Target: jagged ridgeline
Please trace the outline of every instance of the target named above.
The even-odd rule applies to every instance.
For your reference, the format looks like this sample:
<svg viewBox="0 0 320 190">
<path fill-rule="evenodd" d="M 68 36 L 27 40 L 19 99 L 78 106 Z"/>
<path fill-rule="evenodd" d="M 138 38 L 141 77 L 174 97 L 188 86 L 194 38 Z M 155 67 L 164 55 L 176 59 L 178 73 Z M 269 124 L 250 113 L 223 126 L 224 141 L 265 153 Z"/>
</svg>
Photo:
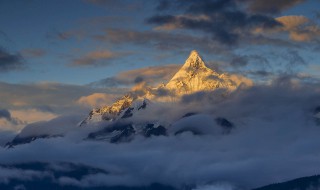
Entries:
<svg viewBox="0 0 320 190">
<path fill-rule="evenodd" d="M 213 91 L 219 89 L 225 89 L 229 91 L 235 90 L 238 86 L 240 82 L 232 80 L 229 74 L 225 73 L 219 73 L 207 67 L 205 63 L 197 51 L 193 50 L 184 64 L 168 83 L 160 85 L 157 87 L 146 87 L 138 93 L 134 92 L 131 92 L 123 96 L 110 106 L 104 106 L 100 108 L 93 109 L 85 120 L 80 125 L 84 125 L 87 123 L 105 120 L 110 121 L 122 116 L 127 109 L 134 104 L 134 103 L 145 107 L 148 101 L 176 101 L 184 95 L 202 91 Z M 131 108 L 132 110 L 136 108 Z"/>
<path fill-rule="evenodd" d="M 81 127 L 99 126 L 99 130 L 86 135 L 85 140 L 100 140 L 113 143 L 128 142 L 138 136 L 143 136 L 147 138 L 154 136 L 173 136 L 188 132 L 198 135 L 207 134 L 219 134 L 226 135 L 232 132 L 235 126 L 229 119 L 218 115 L 211 115 L 202 110 L 187 109 L 178 111 L 174 113 L 167 107 L 164 112 L 161 106 L 179 103 L 180 99 L 189 94 L 205 91 L 210 93 L 218 89 L 222 89 L 221 91 L 223 95 L 236 89 L 241 84 L 230 75 L 226 73 L 220 73 L 207 67 L 197 51 L 192 51 L 184 64 L 166 84 L 164 83 L 156 87 L 145 87 L 137 91 L 133 91 L 125 95 L 120 98 L 110 106 L 104 106 L 92 110 L 87 118 L 80 122 Z M 12 147 L 21 144 L 29 143 L 38 139 L 44 138 L 63 137 L 64 135 L 63 128 L 55 128 L 49 133 L 42 127 L 43 130 L 38 130 L 37 134 L 29 135 L 28 131 L 43 124 L 39 123 L 33 124 L 27 127 L 10 142 L 7 143 L 6 147 Z M 50 121 L 57 126 L 63 118 L 58 118 Z M 209 124 L 199 126 L 198 121 Z M 79 122 L 78 119 L 75 123 Z"/>
</svg>

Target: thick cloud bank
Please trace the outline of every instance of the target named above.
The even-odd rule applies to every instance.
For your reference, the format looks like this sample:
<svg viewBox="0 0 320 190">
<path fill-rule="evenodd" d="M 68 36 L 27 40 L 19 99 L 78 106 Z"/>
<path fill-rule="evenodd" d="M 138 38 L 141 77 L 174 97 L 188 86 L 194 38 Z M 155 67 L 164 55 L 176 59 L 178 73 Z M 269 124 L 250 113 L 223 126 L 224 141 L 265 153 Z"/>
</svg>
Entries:
<svg viewBox="0 0 320 190">
<path fill-rule="evenodd" d="M 320 103 L 319 90 L 316 84 L 304 84 L 288 79 L 278 80 L 267 86 L 256 86 L 249 89 L 240 90 L 229 95 L 223 93 L 199 93 L 187 96 L 180 102 L 151 107 L 149 111 L 139 118 L 139 122 L 144 118 L 157 118 L 169 122 L 177 120 L 187 112 L 203 113 L 203 115 L 188 117 L 188 122 L 178 121 L 170 127 L 180 127 L 189 123 L 207 131 L 207 134 L 196 135 L 187 132 L 176 135 L 163 136 L 148 138 L 138 136 L 132 141 L 127 143 L 113 144 L 101 141 L 80 140 L 88 133 L 98 128 L 79 128 L 72 126 L 65 136 L 47 139 L 39 139 L 28 144 L 20 145 L 10 149 L 0 149 L 0 163 L 5 164 L 40 161 L 53 163 L 62 162 L 84 164 L 107 172 L 101 173 L 89 174 L 79 179 L 67 177 L 57 179 L 56 183 L 70 184 L 83 187 L 124 185 L 125 186 L 141 186 L 156 183 L 169 185 L 179 188 L 189 185 L 196 185 L 194 189 L 248 189 L 268 184 L 320 173 L 320 153 L 318 149 L 320 142 L 319 136 L 320 130 L 315 114 Z M 210 117 L 225 117 L 234 124 L 235 128 L 228 134 L 218 133 L 214 128 Z M 22 172 L 0 172 L 4 179 L 25 178 L 24 173 L 30 173 L 30 178 L 37 174 L 30 171 Z M 61 124 L 66 118 L 47 123 L 53 127 L 59 128 Z M 75 123 L 68 121 L 69 126 Z M 34 129 L 40 126 L 35 125 Z M 45 131 L 50 131 L 47 127 Z"/>
</svg>

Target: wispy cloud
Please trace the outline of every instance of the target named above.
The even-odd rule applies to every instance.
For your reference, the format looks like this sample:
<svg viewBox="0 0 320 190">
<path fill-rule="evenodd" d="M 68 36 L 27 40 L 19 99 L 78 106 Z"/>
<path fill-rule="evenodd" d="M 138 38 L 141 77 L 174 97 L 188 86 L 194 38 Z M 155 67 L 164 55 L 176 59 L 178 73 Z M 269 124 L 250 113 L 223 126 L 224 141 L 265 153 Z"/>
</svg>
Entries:
<svg viewBox="0 0 320 190">
<path fill-rule="evenodd" d="M 0 109 L 0 132 L 5 131 L 3 139 L 11 138 L 13 134 L 21 130 L 28 124 L 42 121 L 47 121 L 62 115 L 69 115 L 75 113 L 82 114 L 83 117 L 93 108 L 102 104 L 108 104 L 116 98 L 124 94 L 126 90 L 118 88 L 93 88 L 86 86 L 74 85 L 70 85 L 54 83 L 28 84 L 11 84 L 2 82 L 0 85 L 1 92 L 0 93 L 0 108 L 7 108 L 5 109 Z M 78 118 L 79 123 L 82 118 Z M 1 141 L 0 143 L 7 143 Z"/>
<path fill-rule="evenodd" d="M 109 65 L 112 63 L 111 61 L 117 58 L 131 54 L 127 52 L 113 52 L 106 50 L 100 50 L 96 51 L 90 52 L 85 55 L 84 56 L 73 60 L 72 66 L 104 66 Z"/>
<path fill-rule="evenodd" d="M 110 105 L 114 102 L 116 98 L 119 98 L 119 95 L 112 94 L 100 93 L 94 93 L 87 96 L 83 96 L 81 97 L 76 101 L 81 105 L 87 106 L 90 108 L 96 108 L 100 107 L 104 105 Z"/>
<path fill-rule="evenodd" d="M 313 39 L 319 39 L 320 35 L 320 28 L 317 24 L 306 17 L 304 16 L 296 16 L 294 15 L 290 16 L 282 16 L 275 19 L 282 23 L 284 27 L 282 29 L 283 31 L 287 31 L 289 34 L 290 39 L 296 41 L 300 42 L 304 42 L 309 41 Z"/>
<path fill-rule="evenodd" d="M 6 72 L 15 70 L 19 70 L 23 68 L 24 68 L 24 64 L 22 56 L 18 53 L 10 53 L 4 49 L 0 47 L 0 72 Z"/>
<path fill-rule="evenodd" d="M 12 84 L 0 82 L 0 90 L 1 88 L 0 97 L 1 101 L 0 106 L 9 110 L 31 109 L 35 109 L 39 110 L 43 112 L 51 112 L 59 115 L 71 113 L 75 110 L 79 110 L 77 111 L 80 112 L 86 113 L 88 109 L 79 107 L 79 105 L 76 101 L 83 96 L 87 96 L 94 93 L 103 93 L 107 92 L 110 94 L 123 94 L 125 89 L 113 88 L 92 88 L 87 86 L 75 85 L 71 85 L 55 83 L 48 83 L 26 84 Z"/>
<path fill-rule="evenodd" d="M 22 55 L 25 57 L 30 57 L 32 58 L 37 57 L 41 57 L 45 55 L 46 55 L 47 52 L 43 49 L 36 48 L 34 49 L 25 49 L 21 51 Z"/>
<path fill-rule="evenodd" d="M 104 79 L 94 82 L 93 82 L 89 85 L 96 86 L 107 87 L 126 86 L 130 86 L 134 85 L 138 83 L 145 82 L 149 85 L 154 86 L 158 85 L 158 84 L 167 82 L 179 69 L 182 66 L 178 64 L 174 64 L 170 65 L 156 66 L 143 68 L 122 72 L 115 76 Z"/>
<path fill-rule="evenodd" d="M 94 39 L 107 42 L 113 44 L 121 45 L 128 44 L 132 44 L 150 48 L 154 48 L 157 50 L 166 50 L 175 51 L 179 50 L 184 51 L 191 51 L 193 48 L 203 52 L 207 52 L 221 54 L 227 54 L 230 50 L 216 43 L 207 43 L 212 40 L 209 37 L 201 35 L 191 35 L 184 33 L 170 33 L 159 31 L 143 31 L 128 29 L 121 29 L 109 28 L 104 31 L 104 33 L 100 34 L 94 35 Z"/>
</svg>

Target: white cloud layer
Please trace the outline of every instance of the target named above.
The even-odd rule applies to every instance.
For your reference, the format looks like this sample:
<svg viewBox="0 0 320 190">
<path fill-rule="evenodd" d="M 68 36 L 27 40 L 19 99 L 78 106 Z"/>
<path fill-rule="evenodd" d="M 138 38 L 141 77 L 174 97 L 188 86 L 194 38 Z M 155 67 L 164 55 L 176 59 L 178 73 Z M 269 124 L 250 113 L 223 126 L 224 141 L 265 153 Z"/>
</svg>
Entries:
<svg viewBox="0 0 320 190">
<path fill-rule="evenodd" d="M 116 99 L 117 95 L 108 94 L 104 93 L 94 93 L 87 96 L 84 96 L 80 97 L 77 101 L 78 104 L 89 107 L 90 108 L 95 108 L 100 107 L 104 105 L 108 105 L 113 103 L 112 102 Z"/>
<path fill-rule="evenodd" d="M 36 161 L 49 162 L 65 162 L 80 163 L 106 170 L 109 174 L 99 174 L 89 175 L 79 180 L 64 178 L 59 180 L 61 184 L 75 184 L 81 186 L 119 185 L 138 186 L 159 183 L 180 187 L 187 184 L 195 184 L 199 185 L 198 189 L 231 189 L 235 187 L 251 188 L 304 176 L 319 174 L 320 172 L 315 166 L 320 165 L 318 146 L 320 142 L 319 137 L 320 129 L 314 116 L 314 109 L 320 105 L 319 95 L 319 88 L 315 85 L 306 85 L 288 80 L 274 82 L 268 86 L 256 86 L 249 89 L 243 89 L 232 94 L 227 99 L 219 98 L 213 93 L 200 93 L 188 96 L 188 102 L 165 104 L 147 111 L 144 116 L 136 117 L 136 120 L 159 118 L 165 121 L 176 120 L 187 112 L 193 111 L 206 113 L 206 117 L 225 117 L 237 127 L 228 135 L 217 133 L 215 127 L 210 120 L 199 117 L 191 117 L 189 123 L 204 129 L 210 128 L 214 131 L 201 136 L 184 133 L 177 136 L 172 135 L 146 139 L 138 136 L 131 143 L 114 144 L 96 141 L 81 141 L 88 133 L 96 130 L 100 127 L 86 128 L 76 128 L 76 122 L 79 117 L 65 117 L 48 122 L 27 130 L 29 135 L 33 133 L 39 134 L 39 129 L 53 132 L 64 130 L 56 128 L 65 128 L 66 136 L 49 139 L 40 139 L 28 144 L 16 146 L 12 149 L 0 149 L 0 164 Z M 215 185 L 220 183 L 233 185 Z"/>
</svg>

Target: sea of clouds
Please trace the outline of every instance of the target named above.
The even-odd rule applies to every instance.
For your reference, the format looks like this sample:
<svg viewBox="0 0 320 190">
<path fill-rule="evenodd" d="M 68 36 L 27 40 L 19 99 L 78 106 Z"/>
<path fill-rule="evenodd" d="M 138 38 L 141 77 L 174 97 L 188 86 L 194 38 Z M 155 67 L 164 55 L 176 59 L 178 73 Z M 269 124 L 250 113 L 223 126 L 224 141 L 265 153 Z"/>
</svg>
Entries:
<svg viewBox="0 0 320 190">
<path fill-rule="evenodd" d="M 316 84 L 307 84 L 287 78 L 283 78 L 266 85 L 258 85 L 245 89 L 240 89 L 230 94 L 226 94 L 222 91 L 210 92 L 202 92 L 186 96 L 180 101 L 172 103 L 154 103 L 141 114 L 132 118 L 132 122 L 140 122 L 145 119 L 152 120 L 158 120 L 164 123 L 171 123 L 172 128 L 190 127 L 203 129 L 204 135 L 197 135 L 187 132 L 177 135 L 162 136 L 149 138 L 138 136 L 130 142 L 126 143 L 113 144 L 108 142 L 84 140 L 88 133 L 99 130 L 104 123 L 93 126 L 78 127 L 78 123 L 82 120 L 82 116 L 76 115 L 62 116 L 49 121 L 29 125 L 21 131 L 22 136 L 45 134 L 64 134 L 63 137 L 44 139 L 39 139 L 28 144 L 19 145 L 13 148 L 0 148 L 0 164 L 10 164 L 26 162 L 42 162 L 55 163 L 66 162 L 82 164 L 103 169 L 109 173 L 90 174 L 80 179 L 71 178 L 67 176 L 56 179 L 56 183 L 73 185 L 85 187 L 123 185 L 128 186 L 141 186 L 157 183 L 169 185 L 179 188 L 188 185 L 195 185 L 196 190 L 214 189 L 218 190 L 249 189 L 273 183 L 286 181 L 294 178 L 320 174 L 320 137 L 320 127 L 316 113 L 316 108 L 320 106 L 320 87 Z M 0 170 L 1 182 L 15 178 L 29 180 L 42 175 L 37 172 L 30 170 L 26 171 L 5 168 Z M 234 124 L 235 128 L 228 134 L 219 133 L 219 126 L 213 123 L 211 118 L 224 117 Z M 187 122 L 179 119 L 187 112 L 202 113 L 188 118 Z"/>
</svg>

